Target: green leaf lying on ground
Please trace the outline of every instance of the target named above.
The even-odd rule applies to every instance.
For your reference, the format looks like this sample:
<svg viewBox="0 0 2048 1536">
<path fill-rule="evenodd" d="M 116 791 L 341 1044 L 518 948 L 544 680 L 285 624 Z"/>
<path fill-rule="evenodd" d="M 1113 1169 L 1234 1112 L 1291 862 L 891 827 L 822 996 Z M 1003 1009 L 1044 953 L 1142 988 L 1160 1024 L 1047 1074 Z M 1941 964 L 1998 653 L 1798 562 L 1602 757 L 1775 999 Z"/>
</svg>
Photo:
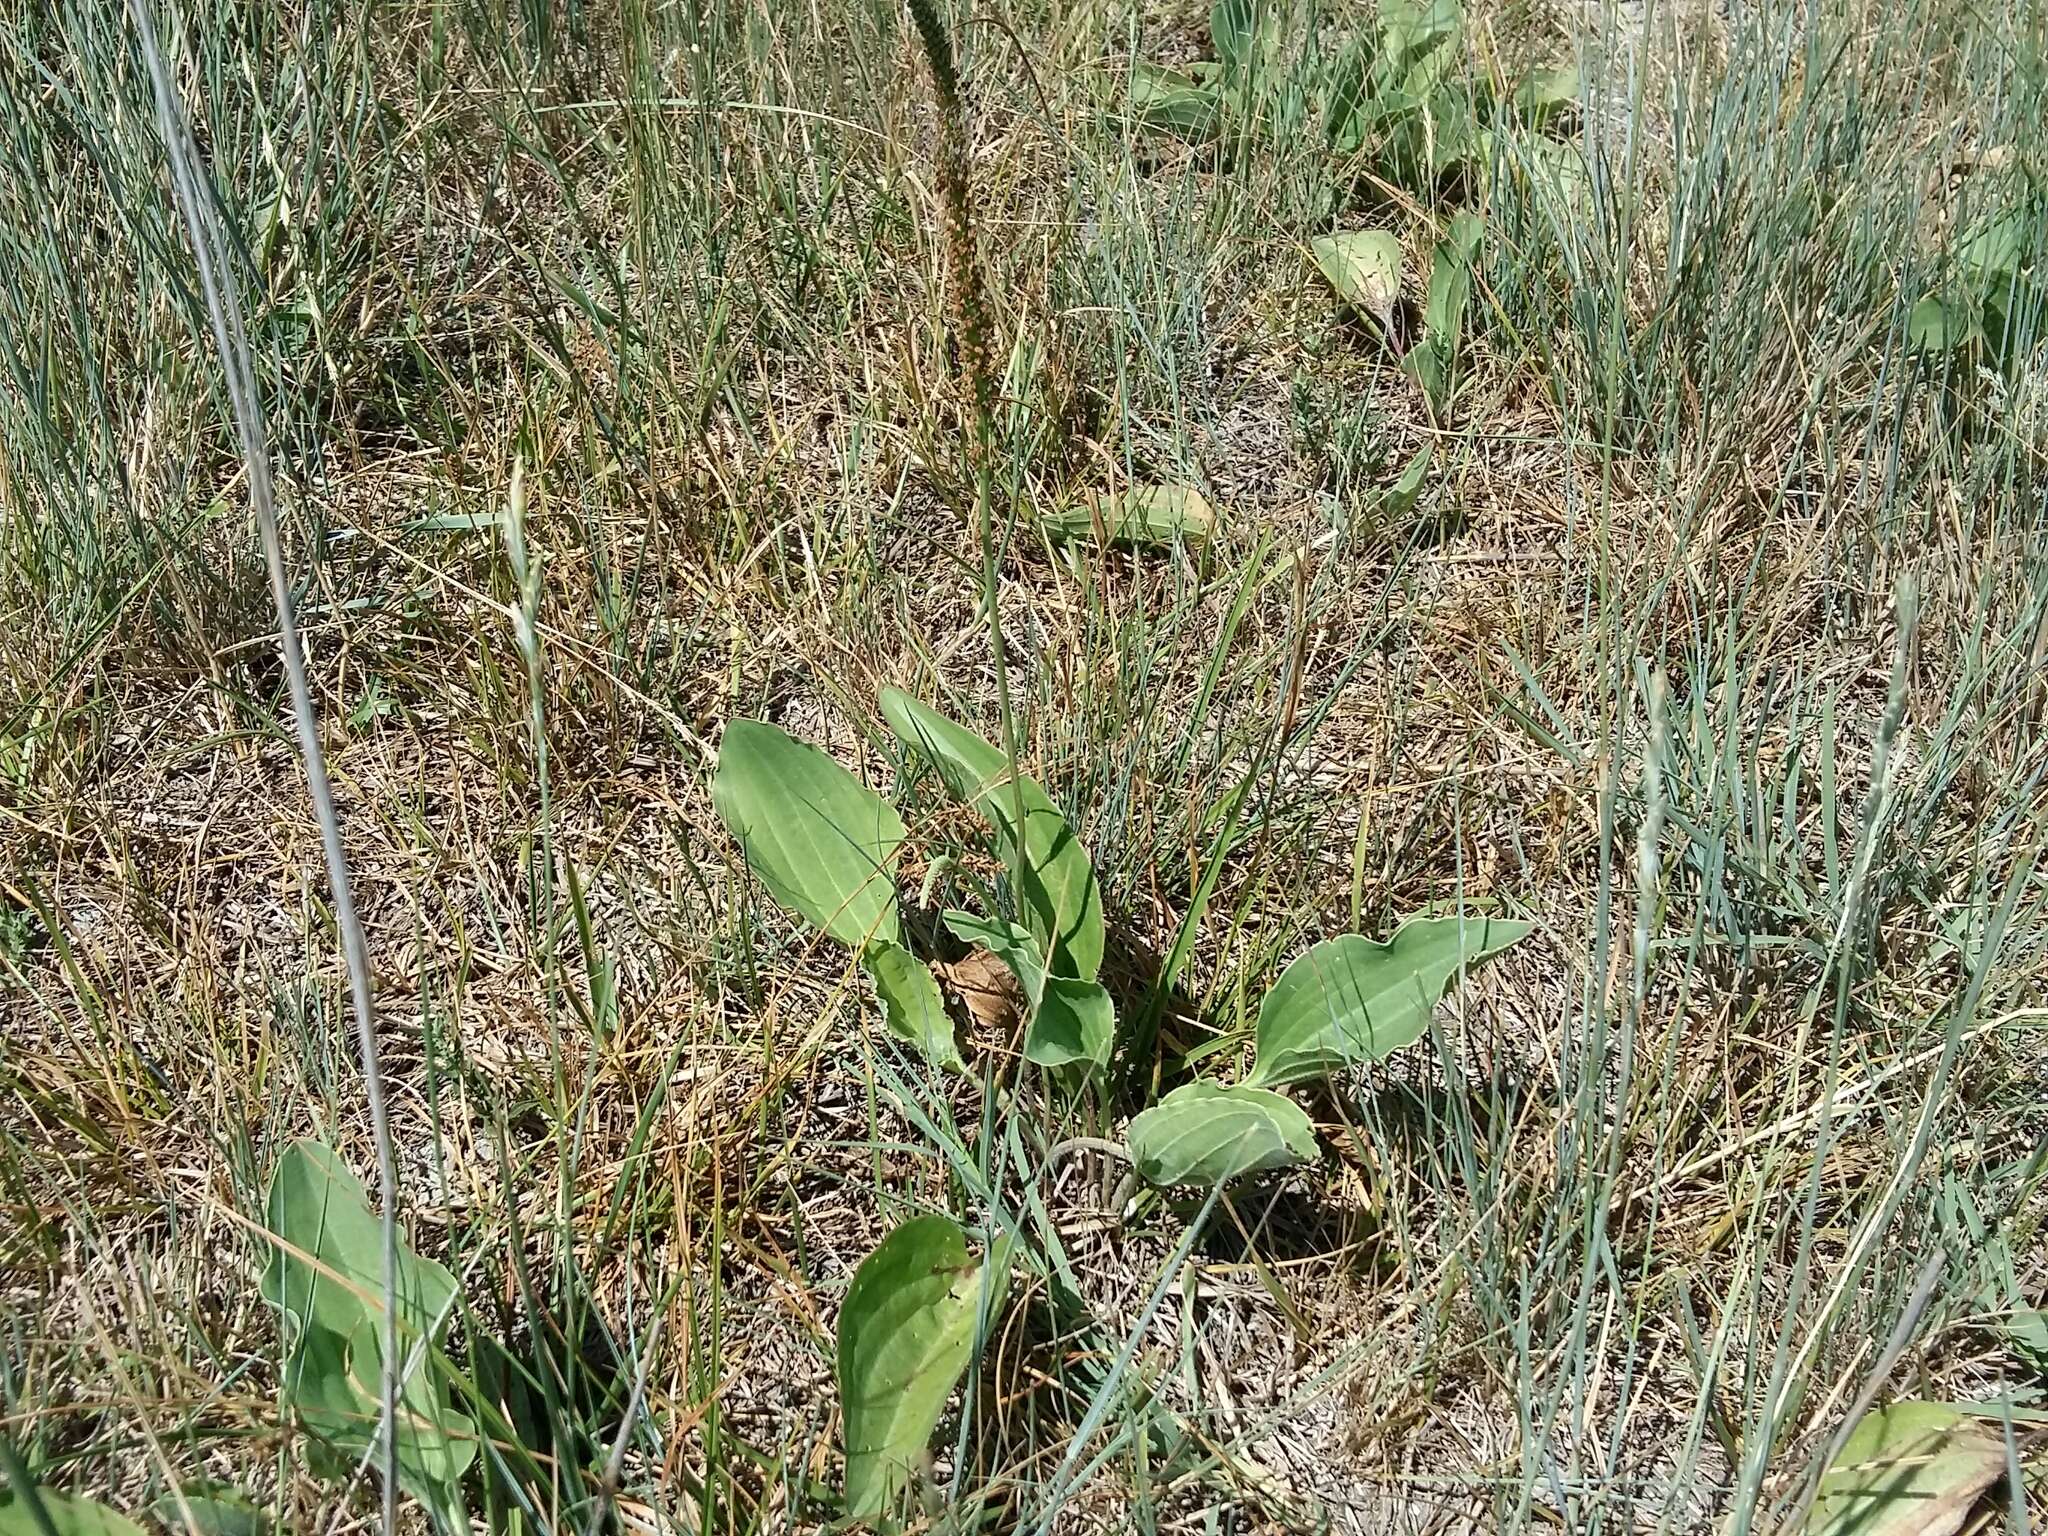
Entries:
<svg viewBox="0 0 2048 1536">
<path fill-rule="evenodd" d="M 266 1221 L 272 1241 L 261 1293 L 286 1316 L 290 1350 L 283 1374 L 284 1394 L 301 1419 L 335 1451 L 330 1471 L 346 1475 L 379 1432 L 384 1295 L 381 1228 L 361 1182 L 330 1146 L 305 1138 L 287 1147 L 273 1172 L 266 1200 Z M 456 1281 L 446 1267 L 399 1247 L 397 1275 L 400 1346 L 408 1358 L 401 1388 L 397 1432 L 401 1482 L 422 1498 L 438 1500 L 474 1460 L 477 1448 L 473 1422 L 452 1408 L 430 1344 L 453 1302 Z"/>
<path fill-rule="evenodd" d="M 1133 485 L 1120 493 L 1090 494 L 1075 506 L 1042 514 L 1038 523 L 1055 542 L 1097 542 L 1141 548 L 1171 544 L 1176 539 L 1198 544 L 1211 538 L 1217 518 L 1209 502 L 1192 486 Z"/>
<path fill-rule="evenodd" d="M 838 1376 L 846 1454 L 846 1509 L 852 1517 L 871 1519 L 891 1514 L 925 1459 L 930 1438 L 954 1386 L 977 1352 L 978 1320 L 996 1315 L 1008 1287 L 1008 1251 L 999 1249 L 987 1265 L 969 1259 L 963 1230 L 951 1220 L 937 1215 L 914 1218 L 895 1229 L 858 1267 L 842 1307 L 838 1327 Z"/>
<path fill-rule="evenodd" d="M 1993 357 L 2004 357 L 2014 336 L 2013 314 L 2034 312 L 2038 300 L 2027 275 L 2034 253 L 2029 238 L 2029 221 L 2022 208 L 2011 208 L 1978 223 L 1955 245 L 1953 273 L 1942 291 L 1924 296 L 1910 308 L 1904 325 L 1908 352 L 1945 355 L 1982 343 Z"/>
<path fill-rule="evenodd" d="M 884 1009 L 885 1021 L 892 1033 L 919 1051 L 929 1061 L 942 1068 L 964 1072 L 966 1066 L 955 1039 L 953 1024 L 929 966 L 900 946 L 885 940 L 870 945 L 863 958 Z"/>
<path fill-rule="evenodd" d="M 712 788 L 713 806 L 751 867 L 777 901 L 849 947 L 861 950 L 872 940 L 901 942 L 893 868 L 906 828 L 895 810 L 826 754 L 763 722 L 735 719 L 725 727 Z"/>
<path fill-rule="evenodd" d="M 1399 239 L 1385 230 L 1359 230 L 1319 236 L 1311 242 L 1311 250 L 1318 267 L 1342 300 L 1357 311 L 1374 319 L 1384 335 L 1391 337 L 1395 330 L 1395 313 L 1401 294 L 1403 255 Z"/>
<path fill-rule="evenodd" d="M 1962 1527 L 1973 1505 L 2005 1473 L 2006 1453 L 2000 1439 L 1972 1418 L 1945 1404 L 1906 1400 L 1870 1412 L 1859 1421 L 1824 1474 L 1806 1528 L 1806 1536 L 1951 1536 Z"/>
<path fill-rule="evenodd" d="M 1529 127 L 1540 128 L 1578 101 L 1582 87 L 1581 74 L 1575 66 L 1567 66 L 1534 69 L 1517 83 L 1510 98 L 1513 111 L 1517 119 Z"/>
<path fill-rule="evenodd" d="M 110 1536 L 143 1536 L 140 1527 L 103 1504 L 46 1489 L 38 1489 L 34 1496 L 40 1505 L 41 1519 L 25 1497 L 15 1491 L 0 1496 L 0 1536 Z"/>
<path fill-rule="evenodd" d="M 1982 334 L 1975 312 L 1966 301 L 1936 295 L 1923 298 L 1912 307 L 1906 319 L 1906 342 L 1910 351 L 1941 353 L 1959 349 Z"/>
<path fill-rule="evenodd" d="M 1461 38 L 1465 18 L 1458 0 L 1379 0 L 1379 19 L 1383 52 L 1395 72 L 1405 72 L 1430 53 Z"/>
<path fill-rule="evenodd" d="M 1212 1187 L 1248 1173 L 1286 1167 L 1312 1160 L 1317 1155 L 1313 1126 L 1304 1111 L 1280 1094 L 1254 1087 L 1226 1087 L 1198 1080 L 1179 1087 L 1133 1119 L 1126 1134 L 1134 1165 L 1141 1176 L 1157 1186 L 1191 1184 Z"/>
<path fill-rule="evenodd" d="M 1532 931 L 1529 924 L 1496 918 L 1411 918 L 1389 941 L 1377 942 L 1353 933 L 1316 944 L 1289 965 L 1263 1001 L 1256 1031 L 1257 1053 L 1247 1084 L 1278 1086 L 1324 1076 L 1350 1065 L 1379 1059 L 1421 1038 L 1432 1010 L 1460 971 L 1506 949 Z"/>
<path fill-rule="evenodd" d="M 1167 132 L 1191 141 L 1205 139 L 1215 130 L 1220 110 L 1220 93 L 1207 78 L 1140 63 L 1132 69 L 1128 98 L 1128 112 L 1133 123 L 1144 129 Z"/>
</svg>

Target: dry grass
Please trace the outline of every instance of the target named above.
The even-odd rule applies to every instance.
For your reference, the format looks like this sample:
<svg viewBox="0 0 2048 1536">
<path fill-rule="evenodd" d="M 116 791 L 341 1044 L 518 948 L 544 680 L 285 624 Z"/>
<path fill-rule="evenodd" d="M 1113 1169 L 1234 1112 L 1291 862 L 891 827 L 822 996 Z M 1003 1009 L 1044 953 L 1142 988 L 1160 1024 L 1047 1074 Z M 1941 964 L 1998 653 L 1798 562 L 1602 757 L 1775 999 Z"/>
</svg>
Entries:
<svg viewBox="0 0 2048 1536">
<path fill-rule="evenodd" d="M 1897 317 L 1934 259 L 1914 187 L 1953 197 L 1991 145 L 2039 168 L 2041 84 L 2004 60 L 2039 22 L 1844 7 L 1814 18 L 1827 69 L 1762 20 L 1692 19 L 1686 39 L 1595 23 L 1587 51 L 1645 63 L 1635 147 L 1589 218 L 1515 201 L 1497 211 L 1468 383 L 1445 424 L 1328 301 L 1302 245 L 1371 196 L 1292 144 L 1215 155 L 1129 135 L 1103 112 L 1128 61 L 1201 45 L 1200 18 L 1090 7 L 967 31 L 990 286 L 1007 346 L 1001 497 L 1027 510 L 1130 477 L 1197 481 L 1223 513 L 1207 549 L 1064 554 L 1019 528 L 999 567 L 1022 758 L 1071 812 L 1103 875 L 1125 1004 L 1140 996 L 1213 859 L 1220 872 L 1167 1019 L 1165 1057 L 1245 1028 L 1277 967 L 1312 939 L 1454 901 L 1533 917 L 1541 937 L 1471 979 L 1425 1046 L 1309 1102 L 1330 1152 L 1315 1168 L 1230 1195 L 1180 1265 L 1191 1202 L 1149 1198 L 1122 1221 L 1089 1158 L 1036 1177 L 1048 1135 L 1117 1134 L 1130 1103 L 1055 1106 L 1019 1084 L 1009 1040 L 975 1034 L 988 1085 L 927 1082 L 886 1042 L 859 971 L 764 900 L 710 810 L 708 757 L 729 717 L 773 719 L 885 788 L 899 774 L 873 696 L 900 685 L 999 735 L 935 236 L 931 115 L 887 8 L 641 10 L 524 37 L 517 22 L 395 13 L 335 41 L 226 8 L 190 18 L 181 58 L 254 260 L 259 333 L 300 547 L 304 628 L 374 963 L 407 1230 L 463 1280 L 458 1361 L 495 1337 L 559 1385 L 527 1511 L 481 1475 L 470 1507 L 502 1529 L 584 1529 L 605 1494 L 626 1529 L 778 1530 L 827 1523 L 837 1480 L 831 1325 L 847 1276 L 890 1220 L 917 1209 L 1021 1212 L 1044 1251 L 934 1457 L 935 1485 L 1013 1529 L 1747 1529 L 1778 1517 L 1887 1336 L 1922 1252 L 1948 1244 L 1951 1275 L 1892 1378 L 1898 1392 L 2006 1402 L 2039 1503 L 2039 1375 L 2010 1345 L 1944 1191 L 1970 1187 L 2040 1296 L 2043 913 L 2044 373 L 1936 378 L 1901 354 Z M 0 196 L 19 266 L 0 341 L 49 325 L 78 376 L 9 375 L 0 462 L 7 559 L 0 647 L 0 1173 L 0 1426 L 39 1480 L 135 1509 L 199 1476 L 245 1489 L 286 1528 L 333 1531 L 374 1502 L 313 1478 L 279 1393 L 280 1323 L 256 1293 L 263 1179 L 287 1138 L 319 1133 L 371 1168 L 326 897 L 231 458 L 146 134 L 85 135 L 139 99 L 132 60 L 83 20 L 14 17 L 3 70 L 61 180 Z M 1667 805 L 1639 987 L 1631 977 L 1648 671 L 1669 679 Z M 546 778 L 539 773 L 500 515 L 519 458 L 537 567 Z M 913 849 L 974 837 L 970 818 L 913 784 Z M 1413 512 L 1387 515 L 1378 494 L 1425 440 L 1438 466 Z M 1870 762 L 1900 656 L 1905 721 L 1869 817 Z M 1502 56 L 1578 35 L 1516 9 L 1487 34 Z M 1357 19 L 1304 14 L 1286 78 L 1313 92 L 1319 38 Z M 647 1387 L 616 1488 L 600 1474 L 639 1365 Z M 1222 807 L 1256 763 L 1246 820 L 1224 844 Z M 1910 575 L 1920 614 L 1902 635 L 1891 594 Z M 1923 89 L 1895 67 L 1940 37 Z"/>
</svg>

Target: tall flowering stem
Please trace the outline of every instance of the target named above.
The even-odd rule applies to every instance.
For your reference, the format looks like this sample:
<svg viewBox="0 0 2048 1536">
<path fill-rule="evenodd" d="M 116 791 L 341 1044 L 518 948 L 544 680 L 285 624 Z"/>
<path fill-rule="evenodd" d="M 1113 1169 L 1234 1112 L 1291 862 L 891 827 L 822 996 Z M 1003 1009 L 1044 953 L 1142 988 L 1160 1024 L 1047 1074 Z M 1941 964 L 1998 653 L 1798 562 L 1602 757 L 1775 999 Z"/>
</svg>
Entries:
<svg viewBox="0 0 2048 1536">
<path fill-rule="evenodd" d="M 982 599 L 991 645 L 992 667 L 1001 718 L 1001 739 L 1007 759 L 1015 836 L 1010 851 L 1012 889 L 1021 901 L 1025 883 L 1024 830 L 1027 824 L 1021 781 L 1018 725 L 1010 690 L 999 607 L 999 571 L 993 507 L 994 406 L 995 395 L 989 307 L 981 269 L 973 209 L 971 153 L 966 104 L 949 37 L 933 0 L 906 0 L 931 75 L 939 119 L 938 186 L 944 213 L 944 238 L 950 303 L 974 426 L 973 463 L 976 492 L 976 520 L 981 552 Z"/>
</svg>

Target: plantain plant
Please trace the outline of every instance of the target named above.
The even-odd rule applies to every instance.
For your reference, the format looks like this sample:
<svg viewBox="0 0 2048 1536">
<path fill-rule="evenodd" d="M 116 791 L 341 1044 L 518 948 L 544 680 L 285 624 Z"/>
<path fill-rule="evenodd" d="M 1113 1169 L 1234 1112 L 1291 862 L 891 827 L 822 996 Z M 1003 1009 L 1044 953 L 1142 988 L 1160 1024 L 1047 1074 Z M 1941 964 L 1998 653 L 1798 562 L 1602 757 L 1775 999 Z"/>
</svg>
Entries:
<svg viewBox="0 0 2048 1536">
<path fill-rule="evenodd" d="M 1461 172 L 1488 173 L 1495 134 L 1505 128 L 1548 129 L 1579 96 L 1580 76 L 1570 65 L 1530 69 L 1502 91 L 1486 76 L 1468 79 L 1463 67 L 1466 19 L 1458 0 L 1379 0 L 1374 26 L 1354 35 L 1334 56 L 1321 81 L 1323 150 L 1345 166 L 1362 162 L 1376 181 L 1420 193 Z M 1214 57 L 1171 69 L 1139 61 L 1130 72 L 1124 114 L 1134 126 L 1192 141 L 1257 132 L 1258 85 L 1272 73 L 1284 38 L 1279 5 L 1272 0 L 1214 0 L 1208 21 Z"/>
<path fill-rule="evenodd" d="M 1975 225 L 1957 245 L 1947 283 L 1914 303 L 1905 320 L 1908 351 L 1934 356 L 1980 352 L 1987 360 L 2001 364 L 2011 362 L 2021 342 L 2036 334 L 2036 321 L 2044 302 L 2027 207 L 2017 205 Z"/>
<path fill-rule="evenodd" d="M 854 951 L 874 982 L 889 1030 L 939 1068 L 966 1069 L 931 971 L 906 949 L 894 874 L 906 829 L 895 809 L 824 754 L 766 723 L 738 720 L 727 727 L 713 783 L 713 804 L 753 870 L 778 901 Z M 990 822 L 997 844 L 1019 876 L 1019 924 L 999 915 L 950 910 L 941 915 L 949 932 L 988 951 L 1014 975 L 1025 1002 L 1023 1049 L 1026 1059 L 1048 1069 L 1074 1069 L 1086 1079 L 1109 1064 L 1114 1022 L 1109 996 L 1096 979 L 1105 947 L 1101 899 L 1092 864 L 1067 822 L 1037 783 L 1010 774 L 1002 752 L 964 727 L 894 689 L 881 697 L 883 715 L 902 744 Z"/>
<path fill-rule="evenodd" d="M 266 1226 L 271 1245 L 262 1284 L 263 1298 L 283 1315 L 289 1346 L 282 1382 L 284 1397 L 312 1438 L 315 1469 L 331 1479 L 345 1479 L 372 1447 L 378 1424 L 378 1384 L 383 1365 L 383 1317 L 395 1311 L 402 1352 L 396 1457 L 401 1485 L 439 1514 L 456 1508 L 455 1486 L 477 1455 L 476 1423 L 452 1406 L 446 1366 L 435 1345 L 455 1300 L 456 1280 L 446 1266 L 399 1247 L 395 1295 L 383 1285 L 379 1225 L 363 1185 L 332 1147 L 306 1138 L 287 1147 L 272 1176 L 266 1198 Z"/>
<path fill-rule="evenodd" d="M 911 0 L 910 12 L 927 56 L 940 115 L 939 185 L 957 344 L 972 414 L 971 454 L 983 589 L 1004 738 L 1000 748 L 897 689 L 881 693 L 879 711 L 903 749 L 984 818 L 1009 869 L 1014 912 L 946 910 L 943 927 L 1008 968 L 1022 1000 L 1024 1058 L 1041 1070 L 1084 1086 L 1106 1084 L 1117 1037 L 1113 1003 L 1098 979 L 1106 942 L 1100 886 L 1085 849 L 1043 789 L 1021 772 L 997 615 L 993 494 L 991 320 L 976 255 L 963 97 L 948 40 L 931 0 Z M 1134 1172 L 1158 1185 L 1208 1185 L 1312 1160 L 1318 1147 L 1310 1117 L 1279 1090 L 1388 1053 L 1420 1036 L 1431 1008 L 1460 969 L 1522 937 L 1524 924 L 1410 923 L 1383 946 L 1355 937 L 1315 946 L 1286 969 L 1261 1012 L 1254 1069 L 1242 1085 L 1189 1082 L 1135 1116 L 1127 1131 Z M 750 866 L 780 903 L 853 952 L 872 980 L 888 1030 L 942 1071 L 967 1068 L 929 966 L 910 949 L 896 876 L 907 829 L 895 809 L 821 752 L 760 721 L 728 725 L 714 778 L 713 802 Z M 849 1516 L 882 1521 L 896 1515 L 954 1386 L 978 1354 L 1006 1291 L 1011 1251 L 1007 1241 L 971 1260 L 965 1230 L 948 1217 L 925 1214 L 898 1226 L 857 1268 L 839 1314 L 838 1360 Z M 1261 0 L 1218 0 L 1211 25 L 1223 62 L 1185 78 L 1140 71 L 1145 114 L 1158 126 L 1201 137 L 1225 111 L 1242 118 L 1276 41 Z M 1479 227 L 1475 215 L 1455 222 L 1430 284 L 1428 328 L 1414 368 L 1434 407 L 1448 391 Z M 1139 505 L 1090 506 L 1085 531 L 1116 543 L 1208 534 L 1210 521 L 1200 500 L 1147 493 Z M 1439 48 L 1446 0 L 1437 0 L 1427 24 L 1397 18 L 1400 53 L 1415 64 Z"/>
<path fill-rule="evenodd" d="M 1401 367 L 1419 385 L 1432 412 L 1440 416 L 1448 406 L 1456 380 L 1458 349 L 1470 296 L 1471 276 L 1483 234 L 1483 220 L 1475 213 L 1460 209 L 1449 217 L 1445 234 L 1434 249 L 1419 337 L 1402 352 Z M 1317 265 L 1341 299 L 1357 313 L 1368 318 L 1390 346 L 1404 342 L 1400 313 L 1404 256 L 1399 240 L 1388 231 L 1370 229 L 1335 233 L 1316 238 L 1310 246 Z"/>
<path fill-rule="evenodd" d="M 1583 163 L 1569 146 L 1544 137 L 1580 95 L 1580 77 L 1569 65 L 1531 69 L 1505 88 L 1464 69 L 1465 17 L 1458 0 L 1379 0 L 1375 24 L 1349 40 L 1323 75 L 1323 147 L 1336 165 L 1364 173 L 1364 184 L 1430 201 L 1484 187 L 1501 161 L 1568 188 L 1583 179 Z M 1455 387 L 1457 351 L 1484 226 L 1480 213 L 1461 208 L 1450 214 L 1431 254 L 1419 338 L 1411 346 L 1402 306 L 1404 254 L 1400 237 L 1384 227 L 1342 229 L 1317 237 L 1310 246 L 1317 265 L 1347 306 L 1369 320 L 1419 387 L 1433 416 L 1444 415 Z M 1140 64 L 1131 74 L 1128 115 L 1139 126 L 1192 140 L 1257 132 L 1256 85 L 1270 73 L 1281 43 L 1280 7 L 1270 0 L 1215 0 L 1209 23 L 1216 58 L 1173 71 Z M 1496 139 L 1509 130 L 1521 133 L 1522 156 L 1503 156 Z"/>
<path fill-rule="evenodd" d="M 878 709 L 902 749 L 984 819 L 1009 870 L 1013 912 L 945 910 L 942 926 L 1010 971 L 1022 1002 L 1022 1055 L 1033 1067 L 1079 1088 L 1107 1087 L 1118 1037 L 1112 1000 L 1099 980 L 1106 938 L 1101 887 L 1085 848 L 1045 791 L 1021 772 L 997 606 L 990 315 L 975 248 L 964 101 L 949 42 L 931 0 L 910 0 L 909 10 L 927 57 L 940 117 L 938 177 L 958 354 L 967 387 L 983 596 L 1003 738 L 1000 748 L 902 691 L 884 689 Z M 1139 1113 L 1128 1126 L 1128 1154 L 1135 1173 L 1157 1185 L 1221 1186 L 1234 1178 L 1308 1162 L 1318 1151 L 1311 1118 L 1281 1090 L 1384 1056 L 1420 1037 L 1434 1005 L 1460 971 L 1522 938 L 1525 923 L 1414 920 L 1383 944 L 1352 935 L 1314 946 L 1287 967 L 1260 1010 L 1253 1067 L 1241 1085 L 1191 1081 Z M 752 870 L 778 902 L 851 951 L 873 982 L 886 1028 L 942 1072 L 968 1069 L 929 965 L 915 953 L 896 878 L 908 829 L 897 810 L 828 756 L 762 721 L 734 720 L 723 735 L 712 787 L 713 804 Z M 965 1229 L 945 1215 L 920 1215 L 896 1227 L 856 1269 L 840 1312 L 837 1342 L 848 1515 L 883 1522 L 897 1514 L 955 1385 L 977 1356 L 1006 1295 L 1012 1251 L 1008 1238 L 972 1259 Z M 1275 48 L 1269 13 L 1258 0 L 1218 0 L 1211 25 L 1223 62 L 1186 79 L 1144 75 L 1148 113 L 1180 132 L 1201 133 L 1216 112 L 1243 110 Z M 1433 277 L 1418 380 L 1434 395 L 1448 390 L 1479 224 L 1466 215 Z M 1087 529 L 1114 543 L 1210 531 L 1191 500 L 1147 494 L 1140 506 L 1090 507 Z M 1432 0 L 1427 10 L 1387 0 L 1382 16 L 1408 81 L 1462 24 L 1453 0 Z"/>
<path fill-rule="evenodd" d="M 1498 918 L 1412 918 L 1384 943 L 1349 934 L 1313 945 L 1286 967 L 1260 1006 L 1252 1068 L 1235 1087 L 1200 1079 L 1173 1089 L 1130 1121 L 1126 1146 L 1135 1173 L 1157 1186 L 1218 1186 L 1246 1175 L 1311 1162 L 1318 1148 L 1310 1117 L 1284 1091 L 1390 1055 L 1424 1035 L 1432 1009 L 1460 973 L 1524 938 L 1530 925 Z M 726 727 L 713 783 L 713 803 L 755 874 L 781 904 L 854 952 L 873 980 L 887 1028 L 936 1067 L 967 1069 L 930 967 L 912 951 L 896 877 L 906 826 L 896 809 L 823 753 L 760 721 L 735 720 Z M 1041 1069 L 1082 1084 L 1106 1084 L 1116 1038 L 1113 1003 L 1098 978 L 1106 946 L 1100 881 L 1073 829 L 1039 784 L 1010 770 L 1004 753 L 970 730 L 896 689 L 882 691 L 879 710 L 902 748 L 984 818 L 1012 871 L 1016 916 L 954 909 L 940 914 L 947 931 L 998 959 L 1015 977 L 1023 1003 L 1023 1056 Z M 972 1359 L 1007 1286 L 1008 1245 L 971 1262 L 964 1230 L 944 1216 L 921 1216 L 898 1228 L 858 1267 L 841 1314 L 839 1345 L 849 1513 L 875 1519 L 895 1509 L 950 1392 Z"/>
</svg>

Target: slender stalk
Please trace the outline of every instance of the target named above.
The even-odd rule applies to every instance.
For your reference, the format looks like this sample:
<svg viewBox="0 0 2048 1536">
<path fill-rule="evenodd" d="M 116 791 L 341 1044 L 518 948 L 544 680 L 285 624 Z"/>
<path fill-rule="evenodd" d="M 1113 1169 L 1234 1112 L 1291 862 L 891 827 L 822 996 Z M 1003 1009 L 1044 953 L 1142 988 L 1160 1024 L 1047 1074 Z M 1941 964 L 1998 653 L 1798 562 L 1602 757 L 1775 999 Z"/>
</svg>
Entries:
<svg viewBox="0 0 2048 1536">
<path fill-rule="evenodd" d="M 366 941 L 353 901 L 346 856 L 320 739 L 317 710 L 307 681 L 278 525 L 265 422 L 255 380 L 234 275 L 215 216 L 212 187 L 202 156 L 190 135 L 178 89 L 161 50 L 148 0 L 127 0 L 151 81 L 175 199 L 191 243 L 213 335 L 222 361 L 238 443 L 246 467 L 250 504 L 263 546 L 278 627 L 278 638 L 310 800 L 320 827 L 333 908 L 348 980 L 364 1089 L 376 1149 L 381 1213 L 383 1314 L 378 1445 L 382 1452 L 383 1529 L 395 1531 L 398 1481 L 396 1411 L 401 1366 L 397 1306 L 397 1180 L 378 1053 Z"/>
<path fill-rule="evenodd" d="M 966 109 L 950 41 L 933 0 L 907 0 L 931 75 L 939 119 L 938 184 L 945 217 L 944 245 L 957 344 L 967 385 L 974 434 L 971 449 L 975 483 L 976 527 L 981 557 L 982 604 L 989 631 L 1004 751 L 1008 760 L 1014 829 L 1011 853 L 1012 888 L 1019 903 L 1023 900 L 1025 819 L 1019 735 L 1008 678 L 999 608 L 999 572 L 994 521 L 994 380 L 990 344 L 990 316 L 980 265 L 972 203 L 971 165 Z"/>
</svg>

